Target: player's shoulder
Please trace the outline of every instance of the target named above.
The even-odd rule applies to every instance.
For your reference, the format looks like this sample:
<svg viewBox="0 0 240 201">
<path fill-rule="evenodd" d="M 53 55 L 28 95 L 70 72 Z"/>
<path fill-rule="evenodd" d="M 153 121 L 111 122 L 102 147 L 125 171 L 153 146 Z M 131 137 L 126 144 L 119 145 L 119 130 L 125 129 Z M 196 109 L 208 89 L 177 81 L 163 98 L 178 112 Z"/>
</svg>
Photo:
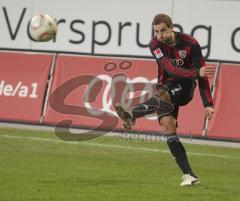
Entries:
<svg viewBox="0 0 240 201">
<path fill-rule="evenodd" d="M 194 45 L 198 45 L 199 44 L 197 40 L 197 39 L 190 35 L 185 33 L 177 32 L 178 35 L 180 39 L 188 43 L 190 43 Z"/>
<path fill-rule="evenodd" d="M 156 36 L 155 36 L 150 40 L 149 45 L 149 47 L 152 49 L 154 49 L 159 47 L 159 41 L 158 41 Z"/>
</svg>

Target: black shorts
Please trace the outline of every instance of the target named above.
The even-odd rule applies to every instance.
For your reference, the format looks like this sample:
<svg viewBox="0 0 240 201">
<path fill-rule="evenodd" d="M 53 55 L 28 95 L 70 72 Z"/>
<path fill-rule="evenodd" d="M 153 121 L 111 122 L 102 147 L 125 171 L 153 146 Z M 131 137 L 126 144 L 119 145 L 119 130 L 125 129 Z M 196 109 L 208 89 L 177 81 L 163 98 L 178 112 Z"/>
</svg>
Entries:
<svg viewBox="0 0 240 201">
<path fill-rule="evenodd" d="M 185 80 L 183 81 L 176 81 L 170 82 L 166 84 L 162 85 L 158 85 L 157 88 L 162 88 L 166 90 L 167 90 L 170 95 L 172 104 L 174 105 L 174 109 L 171 113 L 172 117 L 173 116 L 176 120 L 178 116 L 179 107 L 187 104 L 192 100 L 194 93 L 195 88 L 196 86 L 196 82 L 193 80 Z"/>
</svg>

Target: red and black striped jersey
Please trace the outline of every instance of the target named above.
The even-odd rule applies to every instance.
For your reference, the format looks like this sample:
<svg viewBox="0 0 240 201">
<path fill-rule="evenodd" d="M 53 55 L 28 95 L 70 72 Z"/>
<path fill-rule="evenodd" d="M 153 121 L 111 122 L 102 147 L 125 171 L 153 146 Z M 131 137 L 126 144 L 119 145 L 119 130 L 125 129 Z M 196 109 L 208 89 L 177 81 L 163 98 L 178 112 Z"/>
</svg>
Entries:
<svg viewBox="0 0 240 201">
<path fill-rule="evenodd" d="M 214 105 L 211 97 L 209 83 L 208 79 L 199 77 L 199 69 L 206 64 L 203 56 L 201 50 L 200 46 L 197 40 L 193 37 L 189 35 L 179 32 L 175 32 L 176 36 L 176 43 L 172 45 L 168 45 L 157 40 L 156 36 L 151 39 L 149 46 L 152 54 L 156 60 L 158 65 L 158 82 L 164 84 L 172 81 L 179 80 L 177 81 L 186 80 L 190 80 L 194 81 L 197 79 L 198 81 L 200 92 L 202 98 L 203 104 L 205 107 Z"/>
</svg>

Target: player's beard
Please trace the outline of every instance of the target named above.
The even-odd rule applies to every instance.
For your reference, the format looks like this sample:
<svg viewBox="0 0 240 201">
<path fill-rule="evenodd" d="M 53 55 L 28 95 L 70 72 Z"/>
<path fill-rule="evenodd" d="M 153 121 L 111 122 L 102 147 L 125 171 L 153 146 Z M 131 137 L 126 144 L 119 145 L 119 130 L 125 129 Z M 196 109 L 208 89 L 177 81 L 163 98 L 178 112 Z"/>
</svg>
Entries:
<svg viewBox="0 0 240 201">
<path fill-rule="evenodd" d="M 162 42 L 168 45 L 172 45 L 176 43 L 175 38 L 174 32 L 171 36 L 164 41 Z"/>
</svg>

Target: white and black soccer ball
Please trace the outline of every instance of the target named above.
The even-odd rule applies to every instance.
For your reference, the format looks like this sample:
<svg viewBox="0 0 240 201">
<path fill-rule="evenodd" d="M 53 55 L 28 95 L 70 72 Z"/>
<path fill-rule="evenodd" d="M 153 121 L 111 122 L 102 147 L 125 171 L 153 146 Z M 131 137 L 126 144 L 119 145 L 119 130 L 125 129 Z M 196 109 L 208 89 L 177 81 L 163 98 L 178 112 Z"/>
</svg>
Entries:
<svg viewBox="0 0 240 201">
<path fill-rule="evenodd" d="M 54 38 L 55 38 L 57 31 L 57 22 L 54 18 L 47 14 L 39 14 L 41 15 L 36 15 L 31 18 L 29 25 L 29 33 L 32 39 L 36 40 L 34 41 L 44 42 L 48 41 Z"/>
</svg>

